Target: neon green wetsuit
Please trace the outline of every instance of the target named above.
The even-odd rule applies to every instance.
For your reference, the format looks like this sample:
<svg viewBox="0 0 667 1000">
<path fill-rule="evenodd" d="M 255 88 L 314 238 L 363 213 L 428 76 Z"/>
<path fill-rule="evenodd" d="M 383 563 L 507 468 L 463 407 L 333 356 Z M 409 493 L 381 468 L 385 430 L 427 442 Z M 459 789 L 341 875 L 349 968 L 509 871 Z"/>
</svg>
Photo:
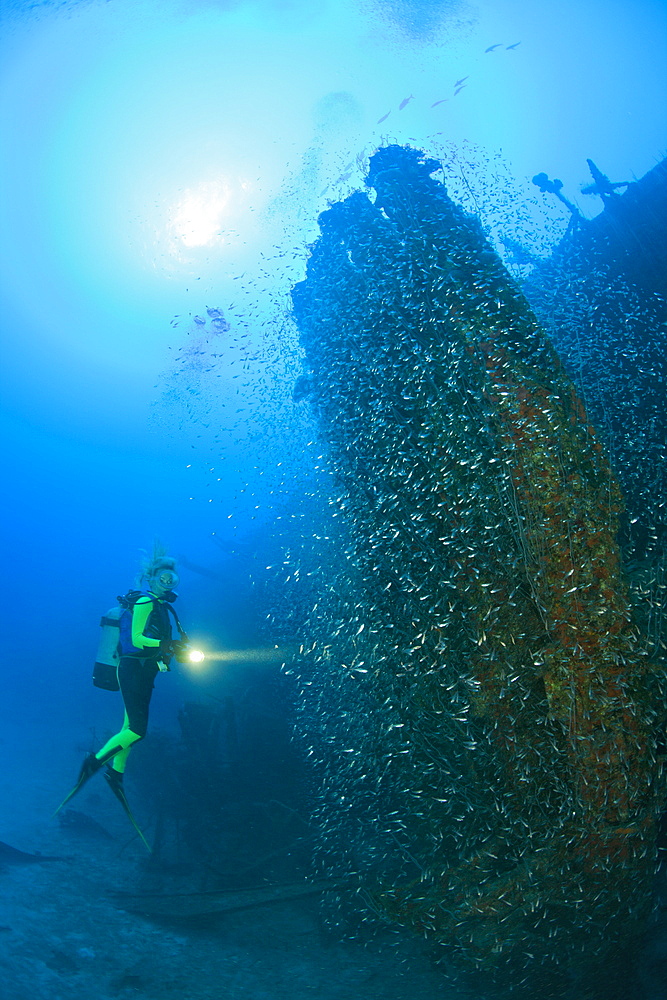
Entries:
<svg viewBox="0 0 667 1000">
<path fill-rule="evenodd" d="M 117 673 L 125 710 L 123 726 L 94 756 L 99 760 L 108 759 L 111 750 L 118 749 L 111 761 L 111 768 L 120 774 L 124 772 L 131 747 L 146 735 L 149 707 L 155 677 L 158 672 L 158 657 L 161 641 L 171 639 L 171 622 L 165 601 L 150 593 L 139 598 L 133 606 L 131 624 L 131 636 L 132 646 L 139 650 L 145 650 L 145 654 L 121 655 Z"/>
</svg>

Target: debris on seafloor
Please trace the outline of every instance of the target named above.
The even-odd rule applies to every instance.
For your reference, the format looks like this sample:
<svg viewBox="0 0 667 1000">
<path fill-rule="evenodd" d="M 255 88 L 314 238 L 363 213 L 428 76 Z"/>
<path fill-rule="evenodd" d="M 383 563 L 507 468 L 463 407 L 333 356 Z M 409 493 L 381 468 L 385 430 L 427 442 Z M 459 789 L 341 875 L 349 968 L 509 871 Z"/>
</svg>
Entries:
<svg viewBox="0 0 667 1000">
<path fill-rule="evenodd" d="M 63 857 L 57 856 L 43 855 L 39 853 L 33 853 L 25 852 L 10 845 L 4 842 L 0 841 L 0 868 L 4 865 L 24 865 L 54 861 L 62 861 L 67 860 Z"/>
<path fill-rule="evenodd" d="M 60 826 L 70 832 L 86 837 L 93 837 L 103 839 L 114 840 L 113 836 L 98 822 L 87 814 L 78 810 L 68 809 L 58 815 Z"/>
<path fill-rule="evenodd" d="M 358 883 L 350 884 L 344 880 L 327 880 L 308 882 L 303 881 L 280 885 L 268 885 L 251 888 L 214 890 L 185 893 L 138 893 L 119 891 L 112 894 L 117 905 L 125 910 L 151 916 L 165 917 L 176 920 L 184 920 L 208 917 L 250 908 L 285 902 L 299 898 L 331 892 L 339 892 L 344 889 L 357 890 Z"/>
</svg>

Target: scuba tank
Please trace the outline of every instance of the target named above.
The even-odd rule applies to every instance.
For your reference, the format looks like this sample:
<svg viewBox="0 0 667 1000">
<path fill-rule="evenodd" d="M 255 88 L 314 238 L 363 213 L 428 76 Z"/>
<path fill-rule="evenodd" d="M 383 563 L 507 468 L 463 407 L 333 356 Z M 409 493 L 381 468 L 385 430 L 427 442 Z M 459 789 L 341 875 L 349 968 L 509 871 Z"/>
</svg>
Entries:
<svg viewBox="0 0 667 1000">
<path fill-rule="evenodd" d="M 101 618 L 100 623 L 102 629 L 95 663 L 93 669 L 93 684 L 102 689 L 117 692 L 120 688 L 117 676 L 117 667 L 122 655 L 141 655 L 142 651 L 131 645 L 131 612 L 138 599 L 145 595 L 140 590 L 132 590 L 123 596 L 117 597 L 118 605 L 110 610 Z M 176 648 L 175 653 L 177 659 L 185 654 L 187 638 L 176 613 L 169 602 L 165 607 L 166 619 L 173 618 L 180 634 L 180 642 L 175 643 Z M 168 602 L 174 601 L 176 594 L 164 596 Z M 155 649 L 155 656 L 160 655 Z"/>
<path fill-rule="evenodd" d="M 124 610 L 122 606 L 116 606 L 108 611 L 99 621 L 102 629 L 95 663 L 93 669 L 93 684 L 102 689 L 112 691 L 119 691 L 119 686 L 117 675 L 117 668 L 120 657 L 119 651 L 120 631 L 120 618 Z"/>
<path fill-rule="evenodd" d="M 121 618 L 125 611 L 132 608 L 143 592 L 136 590 L 130 590 L 126 595 L 117 597 L 118 605 L 108 611 L 99 621 L 102 629 L 95 663 L 93 669 L 93 684 L 102 689 L 117 692 L 120 688 L 117 676 L 117 669 L 121 654 Z"/>
</svg>

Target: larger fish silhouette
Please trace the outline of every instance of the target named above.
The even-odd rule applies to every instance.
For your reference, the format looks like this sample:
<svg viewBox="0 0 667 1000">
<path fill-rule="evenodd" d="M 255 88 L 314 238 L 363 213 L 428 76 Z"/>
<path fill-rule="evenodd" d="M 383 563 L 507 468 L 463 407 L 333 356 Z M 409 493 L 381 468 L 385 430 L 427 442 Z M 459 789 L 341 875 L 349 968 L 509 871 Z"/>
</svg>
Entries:
<svg viewBox="0 0 667 1000">
<path fill-rule="evenodd" d="M 622 499 L 605 452 L 557 355 L 475 219 L 465 214 L 432 176 L 440 164 L 407 147 L 387 146 L 373 155 L 367 182 L 376 197 L 357 192 L 319 216 L 321 235 L 311 249 L 306 280 L 293 291 L 294 311 L 310 370 L 310 393 L 323 438 L 340 533 L 329 579 L 311 620 L 315 643 L 299 668 L 322 788 L 321 816 L 331 865 L 360 873 L 368 906 L 384 919 L 423 931 L 450 967 L 483 972 L 488 989 L 491 981 L 551 996 L 575 982 L 581 996 L 619 997 L 650 905 L 659 799 L 659 776 L 644 680 L 649 664 L 632 616 L 616 538 Z"/>
</svg>

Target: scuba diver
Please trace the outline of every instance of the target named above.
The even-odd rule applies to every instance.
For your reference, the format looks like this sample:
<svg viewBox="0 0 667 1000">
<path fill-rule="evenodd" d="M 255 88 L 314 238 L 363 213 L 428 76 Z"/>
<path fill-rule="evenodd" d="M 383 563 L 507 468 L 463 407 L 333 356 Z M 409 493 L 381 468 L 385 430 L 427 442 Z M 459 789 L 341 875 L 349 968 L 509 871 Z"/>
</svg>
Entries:
<svg viewBox="0 0 667 1000">
<path fill-rule="evenodd" d="M 179 579 L 175 569 L 176 560 L 164 554 L 164 550 L 156 544 L 152 556 L 144 562 L 138 584 L 145 589 L 131 591 L 119 600 L 116 618 L 110 618 L 112 611 L 101 622 L 113 628 L 115 678 L 101 685 L 94 674 L 95 683 L 121 692 L 125 711 L 123 725 L 97 752 L 88 754 L 84 760 L 76 784 L 57 809 L 54 815 L 106 764 L 105 777 L 111 789 L 123 806 L 130 820 L 146 845 L 150 849 L 129 808 L 123 786 L 123 775 L 132 746 L 146 736 L 150 702 L 157 673 L 168 671 L 172 655 L 180 657 L 187 646 L 187 638 L 171 605 L 177 596 L 174 591 Z M 172 616 L 180 635 L 179 639 L 172 639 Z"/>
</svg>

